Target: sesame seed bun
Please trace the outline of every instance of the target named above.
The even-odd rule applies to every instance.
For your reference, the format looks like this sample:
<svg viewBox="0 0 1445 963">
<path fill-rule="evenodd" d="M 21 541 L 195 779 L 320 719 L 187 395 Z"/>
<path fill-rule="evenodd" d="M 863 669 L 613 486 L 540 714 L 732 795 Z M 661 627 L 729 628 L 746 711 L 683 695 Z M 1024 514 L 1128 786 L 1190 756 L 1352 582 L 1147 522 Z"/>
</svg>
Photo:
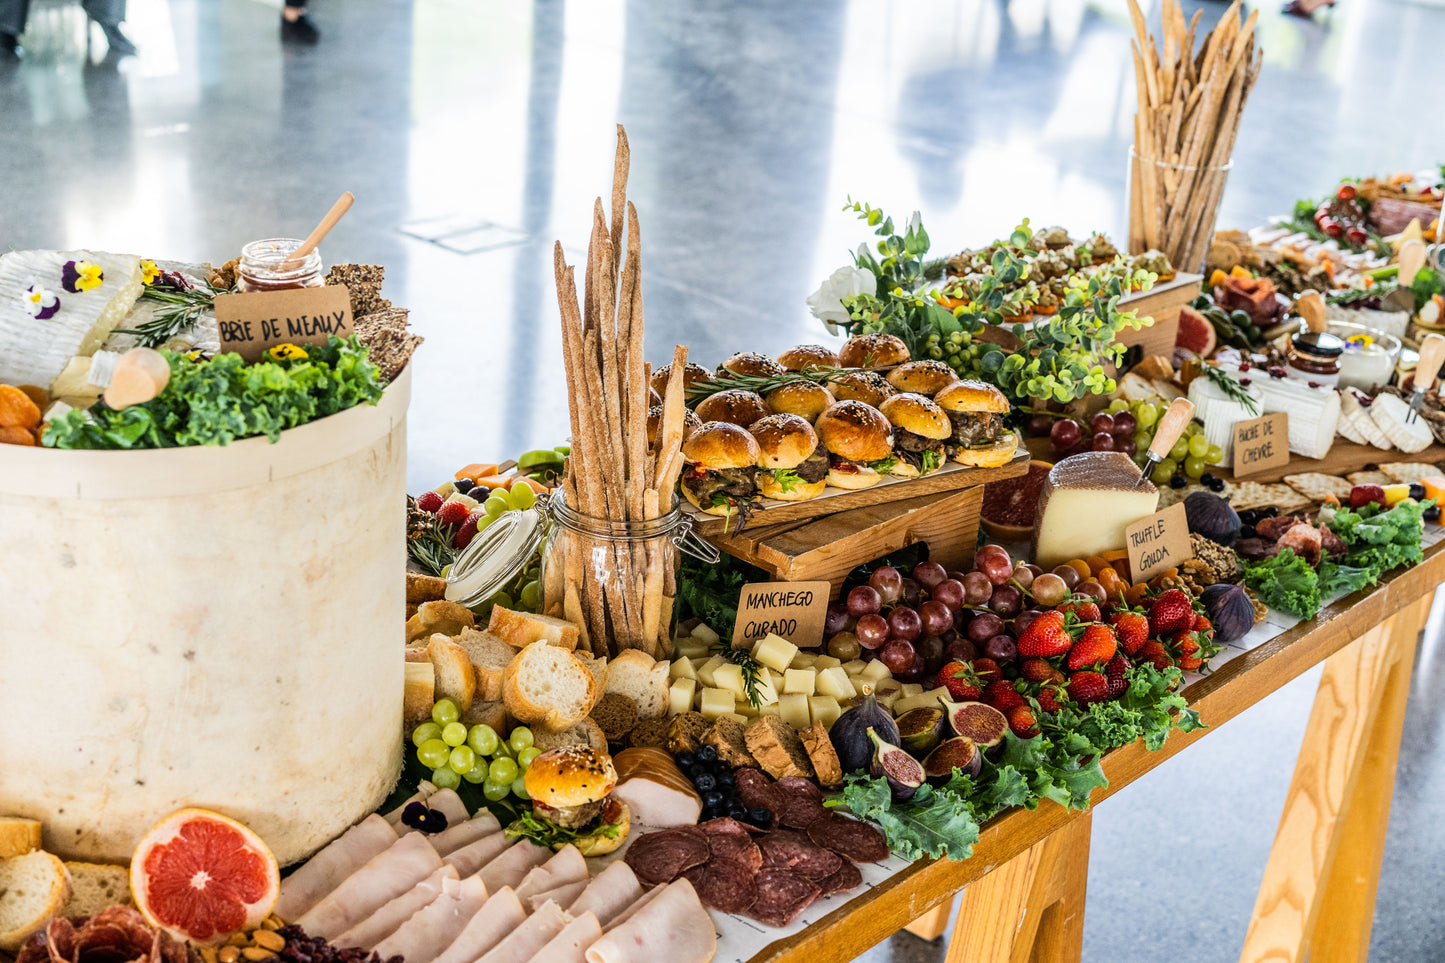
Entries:
<svg viewBox="0 0 1445 963">
<path fill-rule="evenodd" d="M 773 412 L 756 392 L 740 389 L 728 389 L 716 393 L 702 400 L 696 407 L 696 413 L 703 422 L 722 421 L 745 427 Z"/>
<path fill-rule="evenodd" d="M 857 400 L 846 400 L 835 403 L 822 413 L 815 426 L 816 433 L 829 452 L 849 460 L 869 462 L 886 458 L 892 453 L 892 434 L 890 422 L 878 409 Z"/>
<path fill-rule="evenodd" d="M 829 382 L 832 393 L 839 400 L 856 400 L 877 407 L 885 400 L 899 392 L 879 372 L 868 370 L 856 370 Z"/>
<path fill-rule="evenodd" d="M 814 344 L 796 345 L 784 351 L 777 356 L 778 363 L 785 369 L 791 371 L 801 371 L 816 367 L 839 367 L 839 360 L 837 354 L 828 348 Z"/>
<path fill-rule="evenodd" d="M 710 470 L 720 470 L 753 466 L 757 464 L 760 453 L 757 442 L 747 430 L 732 423 L 715 421 L 705 423 L 695 430 L 681 446 L 685 460 Z"/>
<path fill-rule="evenodd" d="M 927 359 L 907 362 L 890 371 L 886 376 L 889 383 L 902 392 L 912 392 L 932 397 L 949 385 L 960 380 L 958 374 L 947 364 L 940 360 Z"/>
<path fill-rule="evenodd" d="M 684 368 L 684 385 L 685 389 L 698 382 L 712 381 L 713 373 L 702 366 L 688 361 Z M 665 396 L 667 384 L 672 366 L 670 362 L 652 371 L 650 379 L 650 387 L 661 396 Z"/>
<path fill-rule="evenodd" d="M 946 411 L 1007 413 L 1010 409 L 1009 402 L 999 389 L 982 381 L 969 379 L 955 382 L 936 394 L 933 400 Z"/>
<path fill-rule="evenodd" d="M 893 426 L 930 439 L 941 440 L 949 438 L 953 430 L 952 423 L 942 408 L 936 403 L 923 395 L 915 393 L 901 393 L 886 400 L 879 409 Z"/>
<path fill-rule="evenodd" d="M 760 452 L 757 464 L 762 469 L 794 469 L 810 456 L 817 448 L 818 438 L 812 426 L 801 416 L 790 414 L 774 414 L 763 418 L 752 424 L 749 429 L 757 444 Z"/>
<path fill-rule="evenodd" d="M 976 448 L 961 448 L 954 450 L 950 460 L 972 467 L 997 467 L 1007 464 L 1013 459 L 1018 446 L 1018 441 L 1016 433 L 1009 431 L 1001 435 L 998 441 L 988 447 Z"/>
<path fill-rule="evenodd" d="M 617 785 L 618 777 L 610 757 L 593 749 L 587 745 L 565 745 L 542 753 L 534 758 L 524 777 L 524 785 L 531 798 L 553 808 L 576 807 L 603 800 Z"/>
<path fill-rule="evenodd" d="M 659 403 L 649 408 L 647 419 L 647 442 L 649 448 L 655 448 L 663 417 L 664 407 Z M 689 436 L 703 424 L 694 411 L 684 408 L 682 432 L 682 440 L 686 441 Z"/>
<path fill-rule="evenodd" d="M 827 387 L 819 383 L 808 381 L 797 381 L 785 384 L 775 389 L 766 396 L 766 403 L 774 412 L 798 415 L 813 423 L 823 411 L 837 400 Z"/>
<path fill-rule="evenodd" d="M 773 376 L 781 374 L 786 370 L 782 365 L 765 355 L 754 352 L 741 352 L 733 355 L 723 362 L 719 369 L 719 373 L 725 370 L 741 375 L 750 376 Z"/>
<path fill-rule="evenodd" d="M 883 480 L 883 475 L 876 471 L 865 466 L 858 466 L 856 471 L 841 471 L 835 468 L 830 470 L 825 477 L 825 485 L 848 490 L 859 490 L 868 488 L 878 484 Z"/>
<path fill-rule="evenodd" d="M 880 333 L 855 336 L 848 340 L 837 354 L 841 366 L 852 368 L 882 368 L 904 363 L 911 359 L 908 349 L 902 340 L 895 336 Z"/>
<path fill-rule="evenodd" d="M 758 492 L 763 497 L 783 501 L 802 501 L 817 497 L 823 493 L 826 487 L 826 478 L 811 483 L 798 479 L 793 479 L 786 489 L 769 472 L 759 472 L 757 479 Z"/>
</svg>

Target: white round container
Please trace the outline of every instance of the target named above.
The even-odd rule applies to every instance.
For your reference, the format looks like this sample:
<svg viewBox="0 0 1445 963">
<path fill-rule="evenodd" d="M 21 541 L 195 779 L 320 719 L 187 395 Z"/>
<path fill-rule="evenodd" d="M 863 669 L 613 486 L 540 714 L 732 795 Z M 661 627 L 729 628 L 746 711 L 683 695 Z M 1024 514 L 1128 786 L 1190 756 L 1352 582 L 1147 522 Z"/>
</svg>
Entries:
<svg viewBox="0 0 1445 963">
<path fill-rule="evenodd" d="M 212 808 L 250 825 L 284 865 L 305 856 L 382 803 L 400 773 L 403 676 L 405 426 L 411 373 L 404 371 L 375 406 L 363 405 L 285 432 L 275 444 L 260 436 L 228 445 L 140 451 L 68 451 L 0 445 L 0 812 L 43 820 L 46 849 L 67 858 L 124 862 L 147 829 L 179 807 Z"/>
</svg>

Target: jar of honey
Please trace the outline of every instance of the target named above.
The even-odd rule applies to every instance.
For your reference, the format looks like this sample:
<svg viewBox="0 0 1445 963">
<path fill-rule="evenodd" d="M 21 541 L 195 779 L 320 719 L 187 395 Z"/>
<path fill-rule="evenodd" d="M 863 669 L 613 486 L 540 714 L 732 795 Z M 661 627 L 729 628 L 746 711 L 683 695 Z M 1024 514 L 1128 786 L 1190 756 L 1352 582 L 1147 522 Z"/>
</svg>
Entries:
<svg viewBox="0 0 1445 963">
<path fill-rule="evenodd" d="M 237 270 L 237 289 L 242 292 L 278 291 L 323 286 L 324 274 L 318 248 L 314 249 L 299 260 L 289 263 L 292 254 L 302 243 L 300 239 L 274 238 L 251 242 L 243 247 Z"/>
</svg>

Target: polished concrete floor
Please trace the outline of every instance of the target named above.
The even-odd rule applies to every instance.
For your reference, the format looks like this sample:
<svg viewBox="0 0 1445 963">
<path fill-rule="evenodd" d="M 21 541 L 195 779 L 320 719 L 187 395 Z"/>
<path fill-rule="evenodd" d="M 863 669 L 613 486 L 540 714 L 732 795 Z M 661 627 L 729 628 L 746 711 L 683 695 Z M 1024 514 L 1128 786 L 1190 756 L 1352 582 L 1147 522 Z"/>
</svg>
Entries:
<svg viewBox="0 0 1445 963">
<path fill-rule="evenodd" d="M 660 361 L 682 340 L 707 364 L 741 348 L 769 351 L 824 338 L 803 299 L 866 235 L 841 207 L 849 194 L 902 216 L 920 208 L 940 253 L 1003 235 L 1021 218 L 1120 235 L 1125 225 L 1124 173 L 1134 101 L 1124 0 L 941 0 L 717 3 L 700 0 L 312 0 L 324 41 L 315 49 L 283 49 L 277 42 L 278 3 L 255 0 L 130 0 L 129 30 L 141 54 L 117 62 L 85 28 L 74 3 L 35 0 L 23 61 L 0 72 L 0 245 L 96 248 L 223 262 L 251 238 L 304 234 L 343 189 L 358 203 L 322 248 L 325 260 L 385 263 L 388 292 L 425 335 L 411 415 L 410 487 L 432 486 L 459 465 L 559 443 L 567 432 L 550 253 L 556 238 L 580 261 L 593 198 L 609 188 L 614 122 L 627 124 L 633 151 L 631 194 L 642 216 L 649 356 Z M 1085 959 L 1221 961 L 1237 957 L 1318 674 L 1312 672 L 1099 808 L 1094 822 Z M 1262 7 L 1258 30 L 1268 58 L 1241 131 L 1219 224 L 1245 228 L 1348 175 L 1423 168 L 1445 160 L 1445 76 L 1438 67 L 1445 8 L 1401 0 L 1347 0 L 1309 24 Z M 1445 722 L 1432 685 L 1445 673 L 1432 632 L 1412 696 L 1374 933 L 1375 960 L 1430 961 L 1445 953 L 1436 895 L 1445 883 Z M 865 959 L 942 960 L 943 950 L 900 935 Z M 1212 23 L 1224 4 L 1187 2 Z"/>
</svg>

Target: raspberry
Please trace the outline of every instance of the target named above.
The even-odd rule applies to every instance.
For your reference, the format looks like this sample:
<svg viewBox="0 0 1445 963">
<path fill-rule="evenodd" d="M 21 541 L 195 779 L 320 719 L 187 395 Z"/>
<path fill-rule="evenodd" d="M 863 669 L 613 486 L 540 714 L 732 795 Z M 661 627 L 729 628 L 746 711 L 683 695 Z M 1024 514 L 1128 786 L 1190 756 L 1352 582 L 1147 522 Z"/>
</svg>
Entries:
<svg viewBox="0 0 1445 963">
<path fill-rule="evenodd" d="M 434 491 L 426 491 L 416 498 L 416 504 L 418 509 L 427 512 L 434 513 L 443 505 L 443 500 L 440 494 Z"/>
</svg>

